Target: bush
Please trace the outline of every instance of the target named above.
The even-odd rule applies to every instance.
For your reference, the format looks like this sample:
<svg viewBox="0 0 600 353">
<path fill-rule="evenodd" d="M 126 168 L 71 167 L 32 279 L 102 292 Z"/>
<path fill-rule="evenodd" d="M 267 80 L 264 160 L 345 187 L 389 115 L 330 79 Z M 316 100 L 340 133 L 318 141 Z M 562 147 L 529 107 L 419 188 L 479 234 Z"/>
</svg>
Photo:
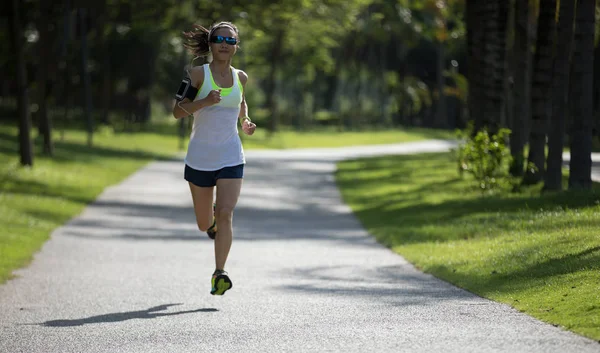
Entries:
<svg viewBox="0 0 600 353">
<path fill-rule="evenodd" d="M 465 172 L 472 175 L 476 182 L 476 187 L 483 192 L 493 190 L 505 183 L 510 184 L 511 180 L 508 170 L 508 166 L 511 157 L 509 148 L 505 144 L 510 133 L 509 129 L 501 129 L 495 134 L 490 134 L 487 129 L 483 129 L 474 134 L 471 122 L 466 129 L 462 131 L 457 131 L 460 141 L 457 153 L 457 158 L 459 174 L 463 177 Z"/>
</svg>

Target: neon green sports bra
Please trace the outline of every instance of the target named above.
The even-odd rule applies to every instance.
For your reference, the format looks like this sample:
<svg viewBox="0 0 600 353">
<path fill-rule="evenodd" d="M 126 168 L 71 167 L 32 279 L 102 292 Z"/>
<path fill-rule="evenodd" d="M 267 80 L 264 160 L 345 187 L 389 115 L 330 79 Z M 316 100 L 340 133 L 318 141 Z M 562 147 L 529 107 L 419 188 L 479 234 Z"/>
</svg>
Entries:
<svg viewBox="0 0 600 353">
<path fill-rule="evenodd" d="M 209 72 L 212 86 L 212 90 L 222 89 L 221 90 L 221 96 L 228 96 L 231 92 L 233 88 L 233 85 L 232 87 L 224 88 L 218 86 L 215 81 L 209 66 L 207 65 Z M 236 80 L 241 91 L 243 95 L 243 86 L 240 81 L 238 76 L 237 80 L 234 79 L 234 83 Z M 237 70 L 232 70 L 232 74 L 237 74 Z"/>
</svg>

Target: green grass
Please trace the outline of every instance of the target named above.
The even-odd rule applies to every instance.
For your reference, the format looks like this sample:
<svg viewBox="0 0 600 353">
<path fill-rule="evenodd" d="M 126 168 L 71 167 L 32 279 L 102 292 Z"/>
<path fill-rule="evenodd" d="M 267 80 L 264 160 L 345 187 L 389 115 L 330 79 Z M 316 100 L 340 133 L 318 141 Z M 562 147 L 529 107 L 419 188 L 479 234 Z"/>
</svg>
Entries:
<svg viewBox="0 0 600 353">
<path fill-rule="evenodd" d="M 403 256 L 422 270 L 482 296 L 511 305 L 519 310 L 545 321 L 595 339 L 600 339 L 600 189 L 597 183 L 593 192 L 540 194 L 540 186 L 533 187 L 520 194 L 505 192 L 484 196 L 472 187 L 468 177 L 460 180 L 451 153 L 410 156 L 399 156 L 340 162 L 336 176 L 344 198 L 371 234 L 382 243 Z"/>
<path fill-rule="evenodd" d="M 102 128 L 94 135 L 93 147 L 87 147 L 86 133 L 68 128 L 62 141 L 59 128 L 54 135 L 56 148 L 55 157 L 49 158 L 40 154 L 39 139 L 36 143 L 33 169 L 20 167 L 17 150 L 17 128 L 0 123 L 0 230 L 0 284 L 10 278 L 12 271 L 27 264 L 55 228 L 61 225 L 79 213 L 108 186 L 118 183 L 132 173 L 152 160 L 170 158 L 179 152 L 176 121 L 172 118 L 164 123 L 151 125 L 136 133 L 114 133 L 112 129 Z M 266 148 L 330 147 L 372 143 L 403 142 L 429 138 L 452 138 L 452 133 L 421 129 L 341 133 L 334 131 L 299 133 L 284 131 L 268 139 L 264 130 L 258 130 L 254 137 L 245 137 L 245 149 Z M 131 127 L 138 131 L 139 127 Z"/>
<path fill-rule="evenodd" d="M 0 230 L 0 284 L 11 277 L 11 271 L 28 263 L 33 253 L 37 251 L 53 230 L 80 212 L 88 203 L 92 201 L 108 186 L 119 182 L 151 160 L 169 158 L 177 151 L 177 140 L 172 137 L 146 133 L 126 134 L 95 134 L 93 148 L 86 147 L 86 134 L 76 131 L 68 131 L 63 142 L 56 140 L 56 156 L 51 159 L 37 154 L 34 158 L 34 168 L 23 168 L 19 166 L 15 136 L 17 132 L 15 128 L 0 125 Z"/>
<path fill-rule="evenodd" d="M 288 130 L 284 130 L 271 137 L 268 136 L 267 131 L 264 129 L 257 129 L 254 135 L 250 137 L 242 135 L 244 146 L 247 149 L 280 149 L 303 148 L 336 147 L 340 147 L 356 145 L 388 144 L 410 142 L 429 139 L 454 139 L 455 135 L 453 131 L 438 130 L 418 128 L 409 128 L 382 130 L 366 131 L 361 132 L 357 131 L 337 131 L 334 129 L 326 129 L 318 131 L 313 131 L 299 132 Z"/>
<path fill-rule="evenodd" d="M 300 132 L 292 130 L 287 127 L 282 127 L 276 134 L 270 135 L 264 126 L 259 125 L 253 136 L 247 136 L 239 131 L 245 149 L 279 149 L 340 147 L 358 145 L 388 144 L 410 142 L 429 139 L 456 139 L 456 134 L 451 130 L 441 130 L 411 127 L 383 129 L 375 129 L 363 131 L 340 131 L 334 128 L 328 127 Z M 165 119 L 162 123 L 151 126 L 151 131 L 160 134 L 177 135 L 176 121 L 172 119 Z"/>
</svg>

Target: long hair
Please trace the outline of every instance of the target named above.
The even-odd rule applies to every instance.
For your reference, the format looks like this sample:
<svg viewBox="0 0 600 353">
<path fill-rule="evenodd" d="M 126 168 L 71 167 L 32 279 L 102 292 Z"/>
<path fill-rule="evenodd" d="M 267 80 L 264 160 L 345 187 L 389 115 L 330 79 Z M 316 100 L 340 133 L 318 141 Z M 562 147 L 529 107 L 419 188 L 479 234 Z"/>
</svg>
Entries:
<svg viewBox="0 0 600 353">
<path fill-rule="evenodd" d="M 184 47 L 188 49 L 195 57 L 207 57 L 210 53 L 209 39 L 216 30 L 220 28 L 231 28 L 239 38 L 239 32 L 237 27 L 232 22 L 220 22 L 215 24 L 214 24 L 208 29 L 198 24 L 194 24 L 192 30 L 187 32 L 183 32 L 184 40 Z"/>
</svg>

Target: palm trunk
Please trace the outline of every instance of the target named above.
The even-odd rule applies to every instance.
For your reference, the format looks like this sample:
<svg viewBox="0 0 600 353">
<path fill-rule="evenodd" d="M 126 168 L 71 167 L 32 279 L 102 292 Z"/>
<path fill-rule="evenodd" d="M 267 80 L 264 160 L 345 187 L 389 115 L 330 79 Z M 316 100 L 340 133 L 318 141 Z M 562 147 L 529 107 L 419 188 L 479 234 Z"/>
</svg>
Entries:
<svg viewBox="0 0 600 353">
<path fill-rule="evenodd" d="M 548 144 L 547 169 L 544 178 L 544 190 L 562 190 L 562 165 L 563 161 L 562 156 L 565 136 L 566 124 L 566 117 L 568 114 L 569 72 L 572 49 L 575 0 L 561 0 L 560 3 L 556 55 L 554 61 L 554 72 L 552 92 L 553 109 L 552 111 L 550 132 L 548 138 Z"/>
<path fill-rule="evenodd" d="M 483 118 L 482 109 L 481 83 L 482 77 L 482 51 L 484 35 L 483 26 L 483 17 L 481 1 L 473 0 L 467 0 L 466 6 L 467 26 L 468 65 L 468 77 L 469 85 L 468 98 L 469 120 L 474 121 L 476 126 L 483 125 L 478 121 Z"/>
<path fill-rule="evenodd" d="M 88 64 L 88 57 L 87 32 L 87 15 L 86 9 L 80 7 L 79 12 L 81 43 L 81 56 L 84 96 L 84 110 L 87 133 L 87 143 L 90 148 L 93 144 L 93 131 L 94 127 L 92 113 L 92 108 L 91 85 L 89 72 L 87 68 Z"/>
<path fill-rule="evenodd" d="M 38 117 L 39 121 L 38 131 L 43 138 L 43 153 L 52 156 L 54 151 L 52 139 L 52 125 L 51 120 L 48 114 L 47 103 L 47 89 L 49 65 L 48 65 L 51 54 L 51 48 L 52 42 L 49 35 L 50 29 L 48 18 L 51 10 L 49 0 L 40 0 L 40 20 L 39 25 L 41 29 L 38 43 L 39 47 L 39 56 L 37 81 L 39 89 L 37 93 L 39 105 Z"/>
<path fill-rule="evenodd" d="M 270 123 L 268 126 L 268 130 L 271 134 L 277 131 L 278 127 L 277 102 L 276 103 L 275 93 L 278 65 L 280 61 L 281 51 L 283 44 L 284 35 L 285 33 L 283 28 L 276 30 L 273 42 L 273 47 L 271 52 L 270 69 L 267 85 L 267 96 L 266 103 L 271 115 Z"/>
<path fill-rule="evenodd" d="M 11 34 L 15 56 L 17 75 L 17 92 L 19 124 L 19 142 L 20 164 L 26 166 L 33 166 L 33 148 L 30 134 L 32 126 L 29 108 L 29 101 L 26 74 L 26 63 L 24 58 L 23 45 L 24 40 L 20 20 L 20 15 L 19 0 L 11 0 Z"/>
<path fill-rule="evenodd" d="M 436 110 L 435 127 L 442 128 L 448 128 L 447 105 L 446 98 L 444 92 L 445 83 L 444 70 L 445 69 L 444 64 L 445 60 L 444 59 L 445 53 L 444 46 L 444 42 L 440 41 L 437 44 L 437 75 L 436 79 L 438 94 L 438 98 L 436 106 Z"/>
<path fill-rule="evenodd" d="M 101 14 L 97 25 L 98 31 L 98 35 L 101 41 L 100 45 L 102 49 L 102 73 L 101 108 L 100 123 L 108 125 L 109 123 L 109 116 L 112 86 L 111 75 L 109 37 L 109 35 L 106 30 L 107 28 L 112 26 L 109 20 L 109 16 L 106 2 L 103 2 L 101 10 Z"/>
<path fill-rule="evenodd" d="M 524 173 L 524 147 L 526 143 L 527 129 L 530 116 L 531 76 L 532 63 L 531 46 L 531 34 L 529 22 L 530 13 L 531 9 L 528 1 L 515 0 L 515 30 L 513 72 L 514 81 L 513 90 L 513 112 L 512 121 L 510 125 L 512 132 L 510 138 L 510 147 L 512 158 L 512 164 L 510 170 L 511 175 L 521 177 Z"/>
<path fill-rule="evenodd" d="M 490 1 L 485 3 L 486 20 L 485 27 L 485 36 L 484 53 L 483 58 L 485 67 L 484 76 L 484 95 L 485 99 L 483 119 L 479 122 L 483 125 L 475 125 L 476 130 L 483 128 L 487 128 L 491 133 L 495 133 L 501 125 L 503 120 L 504 98 L 504 87 L 506 59 L 506 35 L 508 15 L 509 10 L 507 1 L 502 1 L 494 2 Z"/>
<path fill-rule="evenodd" d="M 591 166 L 593 111 L 593 65 L 595 10 L 595 0 L 579 0 L 577 8 L 574 50 L 572 65 L 572 75 L 573 85 L 570 97 L 573 103 L 573 121 L 570 140 L 571 152 L 569 184 L 569 189 L 591 189 L 592 184 L 591 175 Z"/>
<path fill-rule="evenodd" d="M 549 0 L 541 3 L 536 44 L 536 52 L 534 58 L 532 96 L 532 114 L 531 129 L 529 137 L 529 145 L 528 164 L 535 166 L 535 169 L 528 168 L 523 179 L 523 184 L 528 185 L 535 184 L 542 181 L 545 169 L 545 153 L 546 137 L 548 129 L 551 106 L 550 96 L 552 83 L 553 49 L 555 30 L 556 0 Z"/>
<path fill-rule="evenodd" d="M 64 142 L 65 134 L 65 128 L 68 122 L 69 116 L 69 110 L 71 105 L 72 97 L 70 93 L 71 85 L 71 70 L 69 52 L 69 44 L 71 39 L 72 29 L 72 14 L 70 1 L 66 0 L 64 4 L 63 35 L 61 43 L 60 55 L 61 65 L 63 77 L 62 83 L 63 107 L 63 117 L 60 132 L 60 140 Z"/>
</svg>

